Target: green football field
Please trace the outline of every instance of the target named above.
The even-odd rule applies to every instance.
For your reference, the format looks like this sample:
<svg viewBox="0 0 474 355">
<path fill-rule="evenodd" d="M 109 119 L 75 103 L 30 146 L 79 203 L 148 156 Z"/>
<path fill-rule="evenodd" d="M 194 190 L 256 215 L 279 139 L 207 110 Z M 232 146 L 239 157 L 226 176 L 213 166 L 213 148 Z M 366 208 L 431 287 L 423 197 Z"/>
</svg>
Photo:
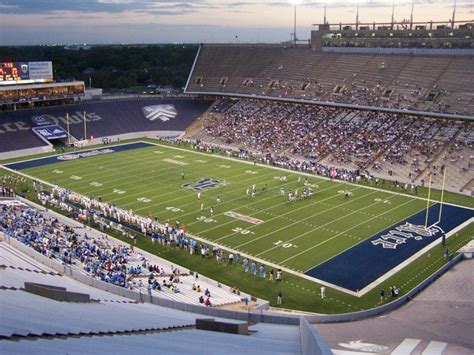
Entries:
<svg viewBox="0 0 474 355">
<path fill-rule="evenodd" d="M 186 224 L 188 232 L 198 237 L 251 256 L 256 259 L 298 271 L 305 271 L 317 265 L 426 207 L 426 202 L 422 199 L 305 175 L 247 163 L 179 148 L 160 145 L 58 163 L 22 170 L 26 174 L 61 186 L 87 196 L 99 196 L 104 200 L 145 216 L 151 213 L 162 222 L 180 222 Z M 304 187 L 313 189 L 314 195 L 305 199 L 298 197 L 296 201 L 289 203 L 288 192 L 297 190 L 300 197 Z M 254 184 L 256 188 L 255 196 L 247 195 L 247 190 L 252 190 Z M 203 188 L 200 201 L 197 191 L 192 188 Z M 287 175 L 287 181 L 281 181 L 283 175 Z M 346 191 L 351 196 L 346 198 Z"/>
</svg>

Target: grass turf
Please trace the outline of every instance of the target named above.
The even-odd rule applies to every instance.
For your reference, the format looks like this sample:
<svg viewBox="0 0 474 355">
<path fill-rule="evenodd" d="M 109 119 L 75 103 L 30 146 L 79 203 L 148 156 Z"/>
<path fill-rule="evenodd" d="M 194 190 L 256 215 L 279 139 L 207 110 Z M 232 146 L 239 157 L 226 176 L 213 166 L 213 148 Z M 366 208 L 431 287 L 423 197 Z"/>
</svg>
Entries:
<svg viewBox="0 0 474 355">
<path fill-rule="evenodd" d="M 424 208 L 426 202 L 407 196 L 394 195 L 387 192 L 371 190 L 337 181 L 322 180 L 315 177 L 308 178 L 310 184 L 317 184 L 316 196 L 309 200 L 288 204 L 287 197 L 278 195 L 282 185 L 288 190 L 304 187 L 297 180 L 297 174 L 225 160 L 216 156 L 197 154 L 191 151 L 180 151 L 164 146 L 160 146 L 89 158 L 25 170 L 23 172 L 87 195 L 94 195 L 144 215 L 150 212 L 161 220 L 180 221 L 186 223 L 190 232 L 204 238 L 295 270 L 305 270 L 391 225 Z M 216 266 L 214 261 L 190 257 L 180 251 L 153 244 L 146 238 L 139 238 L 138 246 L 231 285 L 235 284 L 246 291 L 271 301 L 280 288 L 286 294 L 284 307 L 324 313 L 339 313 L 373 307 L 378 299 L 376 290 L 359 299 L 335 290 L 328 290 L 328 298 L 322 302 L 317 296 L 319 285 L 296 276 L 285 274 L 284 283 L 278 285 L 243 273 L 240 266 Z M 380 286 L 395 284 L 401 286 L 403 291 L 408 290 L 445 262 L 440 248 L 432 253 L 429 259 L 421 257 Z M 181 184 L 207 177 L 225 181 L 227 185 L 202 192 L 202 200 L 198 201 L 195 192 L 183 188 Z M 254 225 L 223 215 L 230 210 L 264 220 L 264 224 Z M 468 240 L 473 231 L 471 225 L 450 243 L 452 248 Z M 245 192 L 252 184 L 256 184 L 258 191 L 255 198 L 248 197 Z M 214 207 L 214 213 L 211 217 L 208 211 L 200 212 L 200 203 Z M 354 197 L 346 200 L 340 191 L 353 190 Z M 162 160 L 170 159 L 188 163 L 184 167 Z M 288 182 L 284 183 L 274 177 L 288 174 Z M 218 194 L 223 201 L 217 205 L 215 200 Z M 267 184 L 267 191 L 262 191 L 263 184 Z M 391 203 L 380 203 L 376 199 Z"/>
</svg>

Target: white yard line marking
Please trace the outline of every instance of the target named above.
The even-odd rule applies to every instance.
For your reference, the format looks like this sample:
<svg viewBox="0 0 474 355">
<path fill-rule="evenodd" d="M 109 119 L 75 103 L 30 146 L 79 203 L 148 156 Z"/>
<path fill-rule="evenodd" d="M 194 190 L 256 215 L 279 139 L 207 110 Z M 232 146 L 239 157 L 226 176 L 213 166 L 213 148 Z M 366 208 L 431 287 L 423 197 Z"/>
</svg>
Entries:
<svg viewBox="0 0 474 355">
<path fill-rule="evenodd" d="M 448 344 L 444 342 L 432 341 L 430 341 L 430 342 L 423 352 L 422 351 L 422 355 L 441 355 Z"/>
<path fill-rule="evenodd" d="M 251 179 L 255 179 L 255 177 L 252 177 L 241 179 L 237 182 L 232 182 L 232 180 L 242 175 L 248 175 L 246 174 L 238 174 L 236 175 L 228 176 L 223 180 L 227 180 L 231 181 L 232 185 L 237 185 L 245 187 L 246 185 L 242 184 L 242 181 L 250 180 Z M 171 200 L 164 201 L 157 204 L 152 205 L 146 208 L 162 205 L 160 204 L 166 204 L 170 202 L 191 197 L 187 193 L 185 196 L 181 196 L 175 199 Z M 219 193 L 221 197 L 229 194 L 236 193 L 239 189 L 233 189 L 226 192 Z M 216 201 L 214 197 L 210 197 L 203 195 L 202 197 L 203 201 L 208 200 L 212 200 Z M 185 207 L 190 205 L 194 205 L 198 202 L 195 201 L 190 203 L 176 207 Z M 224 200 L 223 204 L 241 199 L 242 199 L 242 196 L 238 197 L 238 198 L 227 201 Z M 175 189 L 174 193 L 178 192 L 182 192 L 182 189 Z M 181 217 L 194 213 L 199 212 L 197 211 L 180 216 Z M 266 191 L 277 190 L 278 188 L 277 186 L 276 188 L 269 189 Z M 138 211 L 142 210 L 144 208 L 139 208 L 135 210 Z M 271 174 L 265 174 L 260 177 L 264 177 Z M 157 195 L 154 197 L 162 197 L 162 195 Z M 149 196 L 153 198 L 153 195 Z M 167 194 L 162 194 L 165 195 Z"/>
<path fill-rule="evenodd" d="M 337 179 L 333 179 L 326 177 L 309 173 L 298 171 L 291 170 L 279 167 L 268 165 L 260 164 L 260 163 L 256 166 L 263 166 L 275 170 L 283 171 L 287 173 L 297 174 L 323 180 L 336 181 L 349 185 L 354 186 L 361 187 L 365 189 L 374 190 L 378 191 L 410 198 L 422 200 L 426 202 L 428 199 L 418 196 L 414 196 L 393 191 L 389 190 L 385 190 L 378 188 L 354 183 L 342 180 Z M 229 160 L 239 162 L 245 164 L 254 165 L 254 163 L 249 161 L 242 160 L 235 158 L 216 155 L 208 153 L 198 152 L 192 151 L 193 153 L 202 155 L 207 156 L 215 156 L 221 159 Z M 158 143 L 150 142 L 145 142 L 153 145 L 183 151 L 190 151 L 186 149 L 170 146 L 163 145 Z M 458 207 L 474 210 L 474 208 L 445 202 L 442 203 Z M 429 201 L 441 203 L 438 200 L 430 199 Z"/>
<path fill-rule="evenodd" d="M 333 207 L 328 209 L 327 209 L 311 215 L 305 218 L 296 221 L 278 229 L 274 230 L 259 237 L 236 246 L 236 248 L 241 248 L 241 247 L 252 243 L 273 234 L 288 228 L 294 225 L 300 224 L 305 221 L 319 215 L 331 211 L 337 207 Z M 367 194 L 351 200 L 344 203 L 342 205 L 348 204 L 348 203 L 362 199 L 373 194 L 377 192 L 371 192 Z M 303 206 L 302 208 L 311 206 L 318 203 L 318 201 L 307 206 Z M 278 216 L 271 219 L 266 222 L 276 219 L 280 217 Z M 289 242 L 295 238 L 289 240 L 285 240 L 285 242 Z M 292 211 L 282 215 L 294 212 L 295 210 Z M 333 221 L 325 224 L 332 224 Z M 338 193 L 336 196 L 341 197 Z M 345 216 L 341 217 L 345 219 Z M 270 249 L 275 248 L 274 246 Z M 355 191 L 355 189 L 351 191 Z"/>
<path fill-rule="evenodd" d="M 279 215 L 263 222 L 263 224 L 270 222 L 281 217 L 299 210 L 305 208 L 312 206 L 316 204 L 320 203 L 320 201 L 316 201 L 308 205 L 304 205 L 300 207 Z M 230 223 L 234 223 L 235 220 L 228 221 L 230 222 L 223 223 L 217 226 L 200 232 L 200 234 L 207 232 L 211 230 L 219 228 Z M 278 205 L 274 205 L 267 208 L 259 211 L 259 213 L 275 208 L 288 203 L 289 202 L 285 202 Z M 238 233 L 231 233 L 215 240 L 214 242 L 222 240 Z M 340 196 L 336 194 L 336 195 L 328 197 L 322 200 L 323 201 Z M 249 230 L 258 226 L 259 225 L 253 225 L 246 228 Z M 322 190 L 323 191 L 331 189 L 338 186 L 333 186 L 326 189 Z M 258 213 L 252 213 L 248 216 L 253 216 Z M 257 238 L 253 240 L 260 239 Z M 235 247 L 238 248 L 239 246 Z"/>
<path fill-rule="evenodd" d="M 291 239 L 284 241 L 287 242 L 291 242 L 298 239 L 319 229 L 324 229 L 328 225 L 330 225 L 339 220 L 344 219 L 349 216 L 355 214 L 359 213 L 365 209 L 373 207 L 376 204 L 371 204 L 364 207 L 359 210 L 356 210 L 350 213 L 337 218 L 317 227 L 299 235 Z M 353 228 L 348 229 L 339 233 L 335 236 L 325 240 L 322 242 L 312 247 L 313 248 L 319 245 L 324 244 L 337 236 L 345 234 Z M 275 246 L 255 256 L 259 256 L 279 247 Z M 383 214 L 372 217 L 372 219 L 378 218 Z M 373 192 L 364 196 L 367 196 L 376 192 Z M 406 204 L 406 203 L 399 205 L 402 206 Z M 393 197 L 392 195 L 389 199 Z M 407 202 L 414 201 L 411 200 Z M 332 209 L 326 210 L 328 211 Z M 368 221 L 364 221 L 364 223 Z M 332 207 L 335 208 L 337 207 Z"/>
<path fill-rule="evenodd" d="M 420 339 L 412 339 L 408 338 L 403 340 L 403 342 L 399 344 L 397 348 L 396 348 L 392 351 L 391 355 L 404 355 L 411 354 L 411 353 L 417 346 L 421 341 Z"/>
</svg>

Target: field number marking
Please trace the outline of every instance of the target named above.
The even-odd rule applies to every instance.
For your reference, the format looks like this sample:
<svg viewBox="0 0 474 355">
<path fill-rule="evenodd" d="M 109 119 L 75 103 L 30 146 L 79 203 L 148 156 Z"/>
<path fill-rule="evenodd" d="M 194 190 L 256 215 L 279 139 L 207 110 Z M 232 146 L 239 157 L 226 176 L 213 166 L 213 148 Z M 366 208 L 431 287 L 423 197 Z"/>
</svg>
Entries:
<svg viewBox="0 0 474 355">
<path fill-rule="evenodd" d="M 259 173 L 256 171 L 250 170 L 246 170 L 245 173 L 253 175 L 255 175 Z"/>
<path fill-rule="evenodd" d="M 291 243 L 280 241 L 273 243 L 275 246 L 280 246 L 284 248 L 298 248 L 298 246 Z"/>
<path fill-rule="evenodd" d="M 74 175 L 70 176 L 70 179 L 75 180 L 81 180 L 82 178 L 82 177 Z"/>
<path fill-rule="evenodd" d="M 242 227 L 237 227 L 231 230 L 234 231 L 232 232 L 239 234 L 245 235 L 250 234 L 255 234 L 255 233 L 249 230 L 241 228 Z"/>
<path fill-rule="evenodd" d="M 137 198 L 137 201 L 144 202 L 144 203 L 148 203 L 152 201 L 153 200 L 143 197 L 139 197 L 141 198 Z"/>
<path fill-rule="evenodd" d="M 63 171 L 56 169 L 52 171 L 53 173 L 58 174 L 62 174 L 63 172 Z"/>
<path fill-rule="evenodd" d="M 379 198 L 374 199 L 375 202 L 386 204 L 390 204 L 392 203 L 388 200 L 386 200 Z"/>
<path fill-rule="evenodd" d="M 113 192 L 114 193 L 121 195 L 126 193 L 126 191 L 117 189 L 114 189 Z"/>
<path fill-rule="evenodd" d="M 166 209 L 167 211 L 176 212 L 174 213 L 179 212 L 183 212 L 183 210 L 179 208 L 171 206 L 172 207 L 167 207 Z"/>
<path fill-rule="evenodd" d="M 97 182 L 94 181 L 90 183 L 91 186 L 98 187 L 102 186 L 104 184 Z"/>
<path fill-rule="evenodd" d="M 216 223 L 217 221 L 211 218 L 210 218 L 203 216 L 199 216 L 201 217 L 197 217 L 196 220 L 201 221 L 205 223 Z"/>
<path fill-rule="evenodd" d="M 220 168 L 229 169 L 232 167 L 228 165 L 219 165 Z"/>
</svg>

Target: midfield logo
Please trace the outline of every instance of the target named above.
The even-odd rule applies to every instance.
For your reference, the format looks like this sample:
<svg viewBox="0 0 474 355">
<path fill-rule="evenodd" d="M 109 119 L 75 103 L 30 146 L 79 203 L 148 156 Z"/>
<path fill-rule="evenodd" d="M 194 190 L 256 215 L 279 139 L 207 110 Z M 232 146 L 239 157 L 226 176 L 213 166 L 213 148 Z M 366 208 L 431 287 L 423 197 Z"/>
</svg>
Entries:
<svg viewBox="0 0 474 355">
<path fill-rule="evenodd" d="M 206 178 L 200 180 L 195 183 L 191 183 L 183 184 L 182 187 L 193 190 L 193 191 L 200 192 L 205 190 L 219 187 L 224 185 L 220 181 L 215 179 Z"/>
<path fill-rule="evenodd" d="M 396 249 L 399 245 L 407 243 L 411 239 L 418 241 L 420 241 L 427 237 L 437 237 L 445 233 L 441 228 L 437 226 L 433 226 L 426 228 L 420 225 L 414 225 L 407 222 L 403 225 L 401 225 L 383 235 L 378 239 L 371 241 L 374 246 L 381 245 L 385 249 Z"/>
<path fill-rule="evenodd" d="M 169 121 L 169 120 L 174 118 L 178 115 L 176 108 L 171 104 L 165 104 L 161 105 L 157 105 L 142 107 L 142 111 L 146 118 L 152 121 L 159 119 L 163 122 Z"/>
</svg>

